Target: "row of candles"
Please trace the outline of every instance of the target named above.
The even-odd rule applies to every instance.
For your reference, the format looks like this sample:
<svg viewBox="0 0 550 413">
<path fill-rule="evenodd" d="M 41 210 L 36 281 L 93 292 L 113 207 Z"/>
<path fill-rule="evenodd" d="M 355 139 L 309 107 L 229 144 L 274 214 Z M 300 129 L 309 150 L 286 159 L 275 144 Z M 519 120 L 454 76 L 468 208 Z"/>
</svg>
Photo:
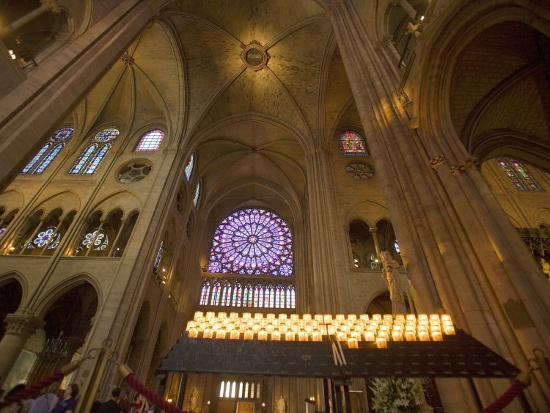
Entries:
<svg viewBox="0 0 550 413">
<path fill-rule="evenodd" d="M 442 341 L 444 335 L 455 335 L 455 330 L 451 317 L 445 314 L 403 314 L 393 315 L 389 314 L 359 315 L 351 314 L 347 315 L 314 314 L 283 314 L 243 313 L 205 312 L 195 312 L 194 320 L 188 322 L 186 330 L 190 338 L 198 338 L 244 340 L 277 341 L 308 341 L 319 342 L 323 340 L 323 336 L 332 337 L 340 342 L 347 343 L 349 348 L 358 348 L 359 342 L 374 342 L 378 348 L 386 348 L 388 341 Z"/>
</svg>

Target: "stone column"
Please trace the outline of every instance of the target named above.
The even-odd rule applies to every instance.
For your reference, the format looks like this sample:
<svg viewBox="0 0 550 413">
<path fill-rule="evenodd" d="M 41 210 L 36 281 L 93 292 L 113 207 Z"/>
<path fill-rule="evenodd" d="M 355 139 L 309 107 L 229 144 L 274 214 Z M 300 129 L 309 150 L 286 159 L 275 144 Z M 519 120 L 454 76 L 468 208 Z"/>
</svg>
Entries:
<svg viewBox="0 0 550 413">
<path fill-rule="evenodd" d="M 328 155 L 324 150 L 317 148 L 309 152 L 308 161 L 307 181 L 309 246 L 311 263 L 309 284 L 308 286 L 312 307 L 309 311 L 316 312 L 322 312 L 345 311 L 347 301 L 345 297 L 349 294 L 347 281 L 337 276 L 337 268 L 346 268 L 343 264 L 339 266 L 338 262 L 345 254 L 338 256 L 337 245 L 345 245 L 344 241 L 338 242 L 337 237 L 341 236 L 341 232 L 336 230 L 333 218 L 336 209 L 331 184 L 331 178 L 328 172 Z"/>
<path fill-rule="evenodd" d="M 376 254 L 377 257 L 379 258 L 381 250 L 377 231 L 377 227 L 376 226 L 374 227 L 369 227 L 369 232 L 371 235 L 372 236 Z"/>
<path fill-rule="evenodd" d="M 410 128 L 404 112 L 399 106 L 396 91 L 398 86 L 384 63 L 376 53 L 375 46 L 350 0 L 341 0 L 332 2 L 331 17 L 336 38 L 362 123 L 369 140 L 378 173 L 382 180 L 384 192 L 397 235 L 404 253 L 407 257 L 407 266 L 413 285 L 419 293 L 419 312 L 447 311 L 452 314 L 457 324 L 500 353 L 509 357 L 523 369 L 527 366 L 526 354 L 519 352 L 517 342 L 512 339 L 506 343 L 505 337 L 509 336 L 509 326 L 495 327 L 495 320 L 502 320 L 502 308 L 494 314 L 490 313 L 488 302 L 494 298 L 492 290 L 480 291 L 479 280 L 475 278 L 479 261 L 468 243 L 468 234 L 464 226 L 456 225 L 458 215 L 469 211 L 456 209 L 453 199 L 446 196 L 446 188 L 430 168 L 429 159 L 414 130 Z M 464 382 L 455 381 L 448 386 L 446 382 L 442 394 L 448 411 L 473 411 L 477 409 Z M 505 384 L 484 380 L 476 383 L 484 405 L 488 404 L 505 390 Z M 543 339 L 534 341 L 544 348 Z M 543 397 L 539 392 L 536 399 L 543 401 Z"/>
<path fill-rule="evenodd" d="M 43 321 L 32 314 L 26 313 L 14 313 L 7 315 L 5 320 L 6 324 L 6 332 L 3 338 L 0 342 L 0 382 L 4 380 L 15 363 L 28 338 L 39 328 L 43 325 Z"/>
</svg>

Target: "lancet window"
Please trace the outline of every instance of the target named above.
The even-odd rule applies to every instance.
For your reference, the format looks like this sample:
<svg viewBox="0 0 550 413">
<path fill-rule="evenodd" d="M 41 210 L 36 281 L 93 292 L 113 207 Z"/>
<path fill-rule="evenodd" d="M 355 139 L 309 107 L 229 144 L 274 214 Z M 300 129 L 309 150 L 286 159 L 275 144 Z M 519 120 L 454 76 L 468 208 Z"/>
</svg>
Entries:
<svg viewBox="0 0 550 413">
<path fill-rule="evenodd" d="M 536 180 L 528 173 L 527 169 L 520 161 L 509 158 L 498 158 L 497 163 L 514 187 L 519 191 L 542 192 L 543 190 Z"/>
<path fill-rule="evenodd" d="M 163 140 L 165 135 L 163 131 L 159 129 L 154 129 L 144 134 L 140 139 L 135 149 L 136 152 L 154 152 L 158 150 Z"/>
<path fill-rule="evenodd" d="M 196 208 L 198 204 L 200 199 L 201 191 L 201 182 L 198 182 L 196 186 L 195 191 L 193 198 L 193 203 Z"/>
<path fill-rule="evenodd" d="M 218 397 L 226 399 L 261 399 L 261 383 L 259 382 L 249 381 L 224 380 L 220 382 Z"/>
<path fill-rule="evenodd" d="M 89 175 L 94 174 L 106 156 L 112 145 L 114 140 L 117 138 L 120 133 L 118 129 L 114 128 L 107 128 L 100 131 L 95 135 L 91 144 L 86 147 L 70 169 L 69 174 L 78 174 Z"/>
<path fill-rule="evenodd" d="M 203 306 L 212 306 L 246 308 L 296 309 L 296 294 L 294 286 L 290 284 L 252 283 L 242 283 L 238 281 L 230 280 L 220 280 L 204 279 L 200 294 L 199 304 Z"/>
<path fill-rule="evenodd" d="M 365 139 L 362 135 L 355 131 L 350 130 L 342 132 L 339 136 L 339 144 L 341 152 L 345 155 L 351 156 L 362 155 L 367 155 L 367 147 Z"/>
<path fill-rule="evenodd" d="M 41 147 L 41 148 L 20 172 L 21 175 L 38 174 L 42 174 L 47 168 L 56 158 L 65 146 L 67 142 L 71 139 L 74 133 L 74 128 L 61 128 L 52 135 L 46 144 Z"/>
<path fill-rule="evenodd" d="M 191 154 L 191 155 L 184 169 L 185 176 L 188 182 L 190 181 L 194 170 L 195 160 L 195 154 Z"/>
</svg>

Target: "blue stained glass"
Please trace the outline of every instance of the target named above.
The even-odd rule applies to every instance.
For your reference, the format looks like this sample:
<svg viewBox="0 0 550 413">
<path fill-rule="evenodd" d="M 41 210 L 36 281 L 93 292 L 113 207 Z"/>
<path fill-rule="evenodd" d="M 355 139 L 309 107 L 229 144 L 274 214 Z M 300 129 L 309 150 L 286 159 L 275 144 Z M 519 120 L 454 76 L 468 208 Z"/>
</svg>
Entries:
<svg viewBox="0 0 550 413">
<path fill-rule="evenodd" d="M 20 174 L 26 174 L 30 173 L 33 168 L 37 163 L 45 154 L 50 148 L 52 145 L 52 143 L 46 143 L 39 151 L 23 169 Z"/>
<path fill-rule="evenodd" d="M 120 133 L 118 129 L 114 128 L 107 128 L 105 129 L 100 131 L 95 135 L 94 140 L 101 143 L 109 142 L 117 138 Z"/>
<path fill-rule="evenodd" d="M 51 139 L 57 142 L 65 142 L 71 139 L 74 132 L 74 128 L 61 128 L 54 133 Z"/>
<path fill-rule="evenodd" d="M 85 149 L 79 158 L 75 163 L 69 172 L 69 173 L 73 174 L 77 174 L 80 173 L 86 163 L 92 154 L 96 151 L 97 147 L 97 144 L 91 144 Z"/>
<path fill-rule="evenodd" d="M 44 171 L 57 156 L 61 151 L 63 149 L 64 145 L 63 143 L 59 143 L 51 150 L 45 158 L 41 161 L 39 165 L 33 173 L 38 174 L 40 174 L 44 172 Z"/>
<path fill-rule="evenodd" d="M 215 273 L 263 274 L 289 276 L 293 275 L 293 268 L 292 235 L 290 229 L 284 220 L 272 212 L 256 208 L 250 208 L 236 211 L 223 220 L 216 230 L 213 239 L 208 270 Z"/>
<path fill-rule="evenodd" d="M 84 172 L 84 174 L 94 174 L 101 163 L 105 157 L 107 153 L 110 148 L 109 144 L 102 146 L 100 150 L 96 153 Z"/>
<path fill-rule="evenodd" d="M 195 159 L 195 155 L 193 153 L 189 159 L 189 160 L 184 169 L 185 175 L 188 182 L 191 178 L 194 168 Z"/>
<path fill-rule="evenodd" d="M 193 203 L 195 207 L 197 207 L 200 196 L 201 187 L 200 182 L 199 182 L 196 187 L 195 192 L 193 199 Z"/>
</svg>

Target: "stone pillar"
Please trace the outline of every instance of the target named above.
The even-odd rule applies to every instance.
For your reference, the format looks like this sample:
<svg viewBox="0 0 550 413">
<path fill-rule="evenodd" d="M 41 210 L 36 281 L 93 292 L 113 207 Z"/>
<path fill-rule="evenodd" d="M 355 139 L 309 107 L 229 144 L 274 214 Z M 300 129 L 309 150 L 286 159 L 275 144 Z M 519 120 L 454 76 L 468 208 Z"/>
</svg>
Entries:
<svg viewBox="0 0 550 413">
<path fill-rule="evenodd" d="M 344 240 L 338 242 L 337 237 L 342 236 L 341 232 L 336 230 L 333 219 L 335 209 L 335 205 L 331 183 L 331 178 L 328 172 L 328 155 L 323 149 L 315 149 L 309 152 L 307 177 L 308 217 L 309 243 L 311 270 L 306 292 L 310 297 L 312 307 L 310 311 L 321 312 L 346 311 L 346 295 L 349 294 L 347 281 L 337 276 L 336 268 L 344 268 L 344 264 L 338 266 L 338 262 L 345 254 L 338 256 L 337 245 L 345 245 Z"/>
<path fill-rule="evenodd" d="M 149 2 L 138 0 L 124 0 L 113 3 L 112 11 L 86 31 L 50 56 L 30 73 L 26 79 L 7 94 L 0 97 L 0 186 L 5 185 L 25 163 L 42 143 L 47 133 L 55 128 L 59 123 L 100 78 L 116 59 L 119 58 L 154 15 Z"/>
<path fill-rule="evenodd" d="M 376 226 L 374 227 L 369 227 L 369 232 L 371 235 L 372 236 L 376 254 L 377 257 L 379 258 L 381 250 L 377 231 L 377 227 Z"/>
<path fill-rule="evenodd" d="M 3 338 L 0 342 L 0 382 L 4 380 L 15 363 L 28 338 L 39 328 L 43 325 L 43 321 L 32 314 L 24 313 L 14 313 L 7 315 L 5 320 L 6 324 L 6 332 Z"/>
<path fill-rule="evenodd" d="M 451 313 L 458 325 L 523 369 L 527 370 L 529 353 L 535 347 L 547 348 L 549 323 L 543 324 L 548 312 L 538 299 L 538 294 L 533 292 L 534 303 L 522 305 L 515 286 L 502 275 L 507 272 L 498 262 L 493 239 L 485 237 L 485 244 L 479 243 L 479 251 L 472 247 L 472 239 L 484 234 L 479 219 L 471 216 L 473 208 L 468 206 L 469 198 L 457 191 L 456 198 L 448 195 L 450 183 L 444 182 L 430 169 L 430 158 L 418 136 L 411 128 L 396 96 L 397 85 L 375 50 L 375 45 L 365 29 L 351 1 L 340 0 L 332 2 L 331 17 L 336 38 L 362 123 L 369 141 L 398 238 L 408 261 L 407 266 L 413 285 L 419 293 L 419 312 L 446 310 Z M 472 400 L 465 384 L 454 380 L 452 386 L 442 393 L 448 411 L 476 411 L 476 405 L 464 406 L 465 401 Z M 479 380 L 476 385 L 483 404 L 487 405 L 505 390 L 506 384 L 495 381 Z M 541 411 L 548 410 L 543 382 L 537 382 L 529 389 L 532 403 Z M 505 313 L 506 299 L 513 304 L 526 323 L 520 328 L 512 326 Z M 491 207 L 480 200 L 478 208 L 490 211 Z M 523 311 L 527 306 L 541 310 L 531 312 Z M 516 276 L 518 285 L 526 282 Z M 491 268 L 483 262 L 491 262 L 495 266 Z"/>
</svg>

